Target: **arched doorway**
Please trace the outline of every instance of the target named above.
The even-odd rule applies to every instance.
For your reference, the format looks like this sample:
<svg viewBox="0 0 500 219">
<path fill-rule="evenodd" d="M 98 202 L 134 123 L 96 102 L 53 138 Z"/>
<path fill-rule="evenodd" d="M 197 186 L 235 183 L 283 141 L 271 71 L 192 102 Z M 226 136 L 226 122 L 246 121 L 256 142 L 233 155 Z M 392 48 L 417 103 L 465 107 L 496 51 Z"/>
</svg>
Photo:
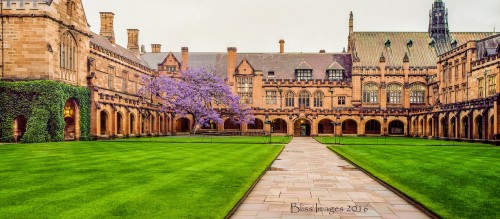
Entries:
<svg viewBox="0 0 500 219">
<path fill-rule="evenodd" d="M 332 124 L 333 121 L 329 119 L 322 119 L 318 124 L 318 134 L 334 134 L 334 126 Z"/>
<path fill-rule="evenodd" d="M 381 127 L 380 123 L 376 120 L 369 120 L 365 125 L 365 134 L 376 135 L 380 135 L 381 133 Z"/>
<path fill-rule="evenodd" d="M 303 137 L 310 136 L 311 134 L 311 124 L 309 120 L 305 119 L 299 119 L 295 122 L 294 129 L 294 136 Z"/>
<path fill-rule="evenodd" d="M 424 120 L 422 118 L 419 123 L 419 135 L 424 136 L 425 136 L 424 124 Z"/>
<path fill-rule="evenodd" d="M 490 129 L 489 130 L 489 138 L 490 140 L 494 140 L 495 139 L 494 126 L 494 118 L 492 115 L 490 118 L 489 125 Z"/>
<path fill-rule="evenodd" d="M 254 124 L 248 124 L 248 129 L 251 130 L 262 130 L 264 129 L 264 125 L 263 121 L 259 119 L 255 119 Z"/>
<path fill-rule="evenodd" d="M 276 119 L 272 122 L 271 127 L 271 132 L 274 133 L 283 134 L 287 134 L 287 122 L 282 119 Z"/>
<path fill-rule="evenodd" d="M 404 123 L 398 120 L 395 120 L 389 123 L 389 134 L 392 135 L 404 135 Z M 418 135 L 418 131 L 416 130 L 413 132 Z M 414 123 L 416 123 L 416 120 L 414 120 Z"/>
<path fill-rule="evenodd" d="M 14 140 L 15 142 L 19 142 L 22 138 L 27 128 L 27 118 L 22 115 L 20 115 L 15 118 L 13 122 L 13 134 Z"/>
<path fill-rule="evenodd" d="M 357 122 L 349 119 L 349 120 L 344 121 L 342 124 L 342 134 L 355 135 L 359 134 L 358 133 L 358 129 Z"/>
<path fill-rule="evenodd" d="M 241 130 L 241 125 L 237 123 L 231 119 L 227 119 L 224 123 L 224 130 Z"/>
<path fill-rule="evenodd" d="M 135 118 L 134 114 L 130 114 L 130 123 L 129 121 L 130 125 L 129 123 L 130 127 L 130 134 L 134 134 L 136 133 L 135 126 Z"/>
<path fill-rule="evenodd" d="M 185 118 L 179 118 L 176 123 L 176 132 L 184 133 L 186 132 L 190 132 L 190 123 L 189 119 Z"/>
<path fill-rule="evenodd" d="M 483 118 L 481 115 L 477 117 L 475 123 L 475 128 L 476 126 L 475 130 L 477 130 L 475 134 L 477 139 L 484 139 L 483 134 Z"/>
<path fill-rule="evenodd" d="M 470 132 L 469 121 L 469 117 L 467 116 L 465 116 L 462 120 L 463 137 L 466 139 L 469 139 L 470 138 L 469 134 Z"/>
<path fill-rule="evenodd" d="M 109 133 L 108 126 L 108 113 L 104 110 L 103 109 L 100 113 L 100 121 L 101 135 L 107 135 Z"/>
<path fill-rule="evenodd" d="M 117 134 L 122 135 L 123 133 L 123 117 L 122 113 L 118 112 L 117 115 Z"/>
<path fill-rule="evenodd" d="M 451 124 L 451 137 L 453 138 L 457 138 L 456 127 L 457 129 L 456 119 L 457 118 L 453 117 L 450 122 Z"/>
<path fill-rule="evenodd" d="M 166 133 L 163 131 L 165 131 L 164 127 L 164 123 L 163 116 L 159 116 L 159 132 L 162 133 Z"/>
<path fill-rule="evenodd" d="M 449 131 L 448 133 L 449 128 L 448 125 L 448 121 L 444 118 L 442 118 L 441 121 L 441 127 L 442 133 L 442 137 L 447 138 L 449 137 Z"/>
<path fill-rule="evenodd" d="M 433 132 L 434 128 L 433 127 L 433 119 L 429 119 L 428 122 L 428 130 L 429 136 L 435 137 L 434 133 Z"/>
<path fill-rule="evenodd" d="M 65 126 L 64 131 L 64 136 L 65 140 L 75 140 L 77 136 L 76 137 L 77 117 L 79 112 L 78 111 L 78 106 L 75 100 L 73 99 L 68 99 L 65 104 L 63 113 L 64 115 Z"/>
<path fill-rule="evenodd" d="M 141 115 L 141 134 L 146 134 L 147 129 L 148 119 L 147 115 L 144 113 L 142 114 Z"/>
</svg>

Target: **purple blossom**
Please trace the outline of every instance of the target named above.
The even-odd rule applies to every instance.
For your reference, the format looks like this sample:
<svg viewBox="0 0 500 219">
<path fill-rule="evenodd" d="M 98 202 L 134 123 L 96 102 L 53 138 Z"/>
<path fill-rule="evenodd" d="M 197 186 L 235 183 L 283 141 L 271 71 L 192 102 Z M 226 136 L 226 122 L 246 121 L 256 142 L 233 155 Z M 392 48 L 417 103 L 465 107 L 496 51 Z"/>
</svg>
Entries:
<svg viewBox="0 0 500 219">
<path fill-rule="evenodd" d="M 140 89 L 139 94 L 145 97 L 149 97 L 152 93 L 163 102 L 163 111 L 172 111 L 181 116 L 192 115 L 194 119 L 193 130 L 197 127 L 206 126 L 212 121 L 218 124 L 224 124 L 223 118 L 229 118 L 235 123 L 240 124 L 242 123 L 253 124 L 254 120 L 253 114 L 250 108 L 241 104 L 238 96 L 234 95 L 226 81 L 218 77 L 213 69 L 199 68 L 201 69 L 191 69 L 180 73 L 180 78 L 174 78 L 165 76 L 153 77 L 142 77 L 145 86 Z"/>
</svg>

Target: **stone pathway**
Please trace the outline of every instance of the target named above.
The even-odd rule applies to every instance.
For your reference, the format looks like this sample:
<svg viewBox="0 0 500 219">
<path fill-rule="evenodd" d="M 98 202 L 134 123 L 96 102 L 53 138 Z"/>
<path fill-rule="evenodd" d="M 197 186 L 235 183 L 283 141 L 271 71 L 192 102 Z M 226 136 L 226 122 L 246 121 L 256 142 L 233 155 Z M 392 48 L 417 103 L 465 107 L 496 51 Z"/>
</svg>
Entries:
<svg viewBox="0 0 500 219">
<path fill-rule="evenodd" d="M 403 199 L 348 163 L 323 145 L 311 138 L 294 138 L 291 143 L 286 146 L 282 153 L 273 164 L 271 168 L 258 183 L 231 218 L 235 219 L 254 218 L 295 218 L 299 219 L 332 218 L 399 218 L 408 219 L 429 217 Z"/>
</svg>

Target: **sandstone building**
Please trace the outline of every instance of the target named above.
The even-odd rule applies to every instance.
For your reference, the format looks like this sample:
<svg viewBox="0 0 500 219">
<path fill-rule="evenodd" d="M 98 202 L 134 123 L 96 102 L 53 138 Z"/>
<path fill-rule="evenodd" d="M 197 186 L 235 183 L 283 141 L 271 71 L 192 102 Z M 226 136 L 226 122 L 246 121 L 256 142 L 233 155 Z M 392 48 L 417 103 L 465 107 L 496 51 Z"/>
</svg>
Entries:
<svg viewBox="0 0 500 219">
<path fill-rule="evenodd" d="M 159 111 L 159 103 L 153 98 L 142 98 L 136 94 L 141 85 L 141 78 L 162 75 L 174 76 L 189 68 L 213 67 L 221 77 L 226 78 L 243 103 L 252 106 L 256 119 L 255 124 L 232 124 L 229 119 L 223 124 L 210 124 L 204 131 L 230 132 L 247 134 L 271 131 L 275 134 L 302 136 L 329 134 L 356 135 L 391 135 L 469 139 L 498 139 L 498 74 L 500 66 L 499 44 L 500 36 L 493 33 L 449 32 L 446 6 L 439 0 L 434 1 L 430 13 L 429 30 L 424 32 L 359 32 L 354 30 L 354 15 L 350 13 L 347 51 L 340 52 L 296 53 L 285 52 L 285 40 L 279 40 L 279 50 L 275 53 L 239 53 L 235 47 L 229 47 L 226 52 L 190 52 L 186 46 L 178 52 L 162 52 L 160 44 L 153 44 L 149 53 L 139 46 L 139 29 L 128 29 L 128 48 L 115 44 L 114 13 L 101 13 L 101 29 L 99 35 L 90 31 L 82 5 L 80 0 L 45 0 L 25 1 L 3 0 L 2 57 L 2 80 L 52 80 L 74 86 L 85 86 L 91 90 L 90 120 L 92 133 L 95 137 L 178 134 L 190 132 L 192 118 L 180 118 L 172 113 Z M 78 100 L 68 99 L 65 107 L 72 110 L 73 114 L 65 115 L 67 139 L 79 139 Z M 26 120 L 13 119 L 14 138 L 26 128 Z"/>
</svg>

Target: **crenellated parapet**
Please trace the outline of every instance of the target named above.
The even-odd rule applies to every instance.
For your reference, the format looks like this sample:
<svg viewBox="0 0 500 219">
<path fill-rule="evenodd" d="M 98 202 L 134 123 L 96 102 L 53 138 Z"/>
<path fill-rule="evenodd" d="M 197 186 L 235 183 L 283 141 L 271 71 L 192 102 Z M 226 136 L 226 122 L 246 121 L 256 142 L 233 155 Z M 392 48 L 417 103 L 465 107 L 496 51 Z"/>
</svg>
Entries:
<svg viewBox="0 0 500 219">
<path fill-rule="evenodd" d="M 263 86 L 271 86 L 292 87 L 305 87 L 314 86 L 319 87 L 317 86 L 328 87 L 351 87 L 352 85 L 352 81 L 350 80 L 342 80 L 338 81 L 336 80 L 332 81 L 325 79 L 304 80 L 288 79 L 266 79 L 264 80 L 263 81 Z"/>
<path fill-rule="evenodd" d="M 43 9 L 43 7 L 49 6 L 52 4 L 52 0 L 2 0 L 3 9 L 6 10 L 38 10 Z"/>
</svg>

